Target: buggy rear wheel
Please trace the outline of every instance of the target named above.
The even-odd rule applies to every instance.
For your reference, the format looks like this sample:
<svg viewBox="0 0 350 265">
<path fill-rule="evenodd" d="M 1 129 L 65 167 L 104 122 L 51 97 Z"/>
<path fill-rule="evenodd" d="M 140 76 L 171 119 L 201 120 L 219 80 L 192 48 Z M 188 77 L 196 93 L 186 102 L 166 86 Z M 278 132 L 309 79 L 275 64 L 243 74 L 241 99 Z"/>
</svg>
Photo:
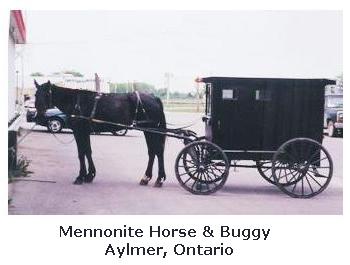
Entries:
<svg viewBox="0 0 350 265">
<path fill-rule="evenodd" d="M 226 154 L 216 145 L 210 142 L 204 141 L 197 141 L 189 144 L 184 147 L 176 158 L 175 169 L 176 176 L 181 186 L 188 191 L 194 194 L 208 194 L 213 193 L 220 189 L 225 183 L 228 177 L 230 164 Z"/>
<path fill-rule="evenodd" d="M 333 163 L 331 157 L 326 149 L 318 142 L 308 138 L 296 138 L 286 142 L 278 149 L 274 155 L 272 163 L 272 173 L 275 183 L 280 189 L 291 197 L 300 198 L 309 198 L 315 196 L 323 191 L 328 185 L 331 179 L 333 172 Z"/>
</svg>

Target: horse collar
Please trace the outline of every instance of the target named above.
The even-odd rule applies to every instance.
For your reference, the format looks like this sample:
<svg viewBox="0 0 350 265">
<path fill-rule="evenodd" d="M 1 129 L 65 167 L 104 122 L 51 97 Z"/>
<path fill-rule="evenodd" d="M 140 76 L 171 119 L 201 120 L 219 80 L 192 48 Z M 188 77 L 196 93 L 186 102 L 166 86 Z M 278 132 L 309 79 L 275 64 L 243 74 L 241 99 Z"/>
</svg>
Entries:
<svg viewBox="0 0 350 265">
<path fill-rule="evenodd" d="M 132 121 L 133 126 L 136 126 L 138 123 L 142 123 L 142 121 L 140 122 L 137 118 L 139 110 L 139 107 L 141 107 L 141 110 L 143 114 L 144 114 L 146 118 L 146 122 L 148 122 L 148 119 L 147 114 L 141 99 L 140 95 L 138 91 L 134 91 L 135 94 L 137 99 L 136 104 L 135 112 L 133 122 Z M 144 120 L 143 122 L 145 122 Z"/>
</svg>

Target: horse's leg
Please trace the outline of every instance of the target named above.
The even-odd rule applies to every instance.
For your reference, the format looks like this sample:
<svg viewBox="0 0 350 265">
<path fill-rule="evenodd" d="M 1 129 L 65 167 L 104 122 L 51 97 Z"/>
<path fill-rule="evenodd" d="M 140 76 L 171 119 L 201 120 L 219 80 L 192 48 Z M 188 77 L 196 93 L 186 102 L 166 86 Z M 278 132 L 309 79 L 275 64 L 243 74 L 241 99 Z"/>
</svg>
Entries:
<svg viewBox="0 0 350 265">
<path fill-rule="evenodd" d="M 165 140 L 165 136 L 161 135 L 155 135 L 156 142 L 155 143 L 157 159 L 158 159 L 158 177 L 154 185 L 156 187 L 161 187 L 166 178 L 166 176 L 164 166 L 164 156 Z"/>
<path fill-rule="evenodd" d="M 90 183 L 92 182 L 95 177 L 96 173 L 96 171 L 93 160 L 92 159 L 92 154 L 90 138 L 90 134 L 87 134 L 86 137 L 86 145 L 85 154 L 87 158 L 88 164 L 88 173 L 85 179 L 85 182 Z"/>
<path fill-rule="evenodd" d="M 77 144 L 78 154 L 80 165 L 79 175 L 74 182 L 74 184 L 80 185 L 81 184 L 84 182 L 86 175 L 87 171 L 86 173 L 85 156 L 83 140 L 83 135 L 81 130 L 77 129 L 73 129 L 73 133 Z"/>
<path fill-rule="evenodd" d="M 148 151 L 149 160 L 148 161 L 147 169 L 146 169 L 144 177 L 141 179 L 140 184 L 141 185 L 147 185 L 150 180 L 151 180 L 152 176 L 153 166 L 155 157 L 155 153 L 152 147 L 153 147 L 152 141 L 152 137 L 150 133 L 144 132 L 146 133 L 144 133 L 147 145 Z"/>
</svg>

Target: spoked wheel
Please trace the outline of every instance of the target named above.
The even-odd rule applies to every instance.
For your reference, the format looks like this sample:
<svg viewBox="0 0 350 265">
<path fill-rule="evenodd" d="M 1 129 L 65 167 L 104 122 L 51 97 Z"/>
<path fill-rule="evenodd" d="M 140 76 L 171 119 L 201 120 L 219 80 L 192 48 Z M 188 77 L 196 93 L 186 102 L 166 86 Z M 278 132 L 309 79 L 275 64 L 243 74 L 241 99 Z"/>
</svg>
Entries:
<svg viewBox="0 0 350 265">
<path fill-rule="evenodd" d="M 229 171 L 229 161 L 225 153 L 216 145 L 212 143 L 204 141 L 197 141 L 186 145 L 176 158 L 175 169 L 176 177 L 183 188 L 194 194 L 208 194 L 213 193 L 220 189 L 223 186 L 227 179 Z"/>
<path fill-rule="evenodd" d="M 277 184 L 272 173 L 272 162 L 271 160 L 268 160 L 264 161 L 257 161 L 256 163 L 257 169 L 260 174 L 264 179 L 270 183 L 275 185 Z M 290 185 L 295 184 L 296 179 L 289 179 L 279 184 L 282 185 Z M 278 170 L 280 165 L 278 164 L 275 168 L 275 170 Z"/>
<path fill-rule="evenodd" d="M 258 171 L 263 178 L 267 181 L 272 184 L 276 184 L 274 180 L 274 178 L 272 174 L 272 162 L 271 160 L 267 160 L 265 161 L 256 161 L 256 166 Z"/>
<path fill-rule="evenodd" d="M 322 192 L 328 185 L 331 179 L 333 172 L 333 163 L 331 157 L 326 149 L 319 142 L 306 138 L 296 138 L 286 142 L 278 149 L 274 155 L 272 163 L 272 173 L 275 183 L 280 189 L 291 197 L 302 198 L 310 198 Z"/>
</svg>

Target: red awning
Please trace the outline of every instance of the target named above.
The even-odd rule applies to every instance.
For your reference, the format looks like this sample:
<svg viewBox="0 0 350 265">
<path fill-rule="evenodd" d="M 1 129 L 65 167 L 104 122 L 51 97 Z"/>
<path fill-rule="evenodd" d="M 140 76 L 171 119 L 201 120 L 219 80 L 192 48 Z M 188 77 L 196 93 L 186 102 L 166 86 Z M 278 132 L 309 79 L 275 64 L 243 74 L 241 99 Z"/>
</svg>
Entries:
<svg viewBox="0 0 350 265">
<path fill-rule="evenodd" d="M 10 31 L 12 34 L 12 36 L 17 44 L 22 44 L 26 43 L 26 30 L 21 10 L 11 10 L 10 27 Z"/>
</svg>

